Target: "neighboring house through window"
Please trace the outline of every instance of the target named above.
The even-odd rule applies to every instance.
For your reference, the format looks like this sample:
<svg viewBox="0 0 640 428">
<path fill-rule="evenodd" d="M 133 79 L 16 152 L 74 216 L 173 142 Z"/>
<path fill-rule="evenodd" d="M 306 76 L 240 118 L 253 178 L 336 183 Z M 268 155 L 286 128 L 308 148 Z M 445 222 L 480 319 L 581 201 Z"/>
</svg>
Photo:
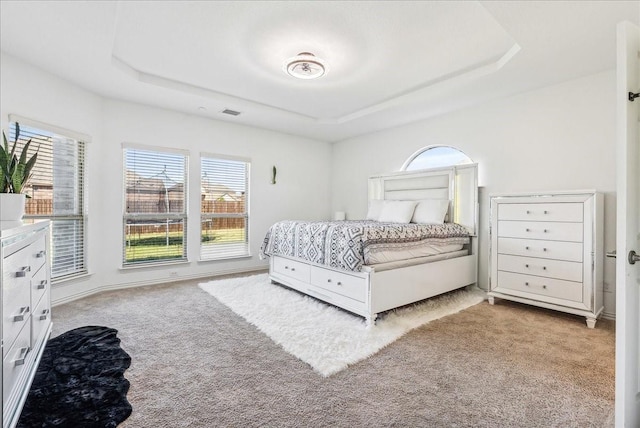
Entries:
<svg viewBox="0 0 640 428">
<path fill-rule="evenodd" d="M 186 151 L 156 148 L 124 144 L 124 212 L 123 225 L 124 229 L 123 266 L 167 263 L 187 260 L 187 195 L 188 155 Z"/>
<path fill-rule="evenodd" d="M 249 242 L 248 237 L 249 213 L 248 207 L 249 195 L 249 175 L 250 163 L 249 159 L 229 158 L 215 155 L 201 154 L 201 234 L 200 259 L 207 260 L 249 256 Z"/>
<path fill-rule="evenodd" d="M 79 276 L 87 273 L 86 246 L 86 225 L 84 177 L 85 171 L 85 138 L 75 133 L 20 119 L 19 124 L 20 129 L 17 150 L 21 150 L 30 139 L 29 157 L 37 150 L 38 155 L 31 178 L 23 191 L 27 196 L 25 207 L 25 223 L 46 219 L 51 221 L 51 246 L 52 254 L 51 275 L 53 283 Z M 10 117 L 9 150 L 13 147 L 16 131 L 16 122 Z"/>
</svg>

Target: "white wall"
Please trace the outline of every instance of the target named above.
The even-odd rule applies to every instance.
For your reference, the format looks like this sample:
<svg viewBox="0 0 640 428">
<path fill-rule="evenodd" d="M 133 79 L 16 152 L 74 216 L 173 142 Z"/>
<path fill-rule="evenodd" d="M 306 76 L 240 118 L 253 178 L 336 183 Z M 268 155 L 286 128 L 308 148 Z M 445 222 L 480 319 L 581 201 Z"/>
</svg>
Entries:
<svg viewBox="0 0 640 428">
<path fill-rule="evenodd" d="M 257 257 L 260 245 L 269 226 L 275 221 L 287 218 L 306 219 L 328 219 L 330 215 L 330 180 L 331 144 L 230 123 L 122 102 L 104 99 L 3 53 L 1 58 L 0 107 L 2 127 L 7 129 L 9 113 L 89 135 L 93 139 L 87 148 L 88 242 L 88 257 L 90 276 L 54 286 L 52 298 L 55 303 L 99 290 L 258 269 L 267 265 Z M 122 193 L 122 142 L 190 150 L 189 222 L 188 227 L 188 263 L 165 267 L 121 269 L 123 200 Z M 199 152 L 248 157 L 252 160 L 250 190 L 250 228 L 251 258 L 212 262 L 198 262 L 199 222 Z M 277 185 L 270 184 L 271 170 L 274 165 L 278 168 Z"/>
<path fill-rule="evenodd" d="M 332 167 L 332 210 L 347 211 L 347 218 L 364 218 L 367 206 L 367 177 L 373 174 L 399 170 L 408 157 L 418 150 L 429 145 L 443 144 L 457 147 L 479 164 L 480 202 L 480 285 L 486 289 L 488 278 L 488 253 L 489 193 L 506 192 L 594 189 L 605 193 L 605 251 L 615 250 L 615 219 L 616 215 L 615 176 L 615 71 L 609 71 L 532 92 L 522 94 L 398 128 L 347 140 L 334 144 Z M 610 289 L 605 294 L 605 314 L 615 314 L 615 263 L 613 259 L 605 259 L 604 266 L 605 288 Z"/>
</svg>

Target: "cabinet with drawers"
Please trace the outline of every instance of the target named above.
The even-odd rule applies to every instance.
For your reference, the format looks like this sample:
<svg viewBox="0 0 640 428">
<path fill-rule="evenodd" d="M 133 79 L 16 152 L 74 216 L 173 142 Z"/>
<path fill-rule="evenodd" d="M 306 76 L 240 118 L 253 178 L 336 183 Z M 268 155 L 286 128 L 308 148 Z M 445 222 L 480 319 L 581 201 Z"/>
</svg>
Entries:
<svg viewBox="0 0 640 428">
<path fill-rule="evenodd" d="M 603 284 L 603 194 L 593 191 L 513 194 L 491 194 L 491 239 L 489 303 L 493 304 L 496 297 L 530 304 L 584 316 L 588 327 L 593 328 L 604 307 Z"/>
<path fill-rule="evenodd" d="M 2 286 L 2 355 L 3 359 L 2 382 L 2 412 L 3 428 L 10 428 L 16 425 L 51 330 L 50 275 L 49 250 L 49 220 L 34 224 L 0 229 L 0 266 Z"/>
</svg>

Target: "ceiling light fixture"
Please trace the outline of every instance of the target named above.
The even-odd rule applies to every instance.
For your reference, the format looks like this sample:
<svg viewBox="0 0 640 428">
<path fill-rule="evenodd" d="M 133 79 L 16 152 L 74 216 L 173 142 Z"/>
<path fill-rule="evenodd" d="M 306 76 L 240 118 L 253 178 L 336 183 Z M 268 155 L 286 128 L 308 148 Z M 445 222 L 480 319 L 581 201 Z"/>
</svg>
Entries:
<svg viewBox="0 0 640 428">
<path fill-rule="evenodd" d="M 301 79 L 314 79 L 323 76 L 327 70 L 325 62 L 311 53 L 307 52 L 302 52 L 296 56 L 287 60 L 284 65 L 284 71 L 291 76 Z"/>
</svg>

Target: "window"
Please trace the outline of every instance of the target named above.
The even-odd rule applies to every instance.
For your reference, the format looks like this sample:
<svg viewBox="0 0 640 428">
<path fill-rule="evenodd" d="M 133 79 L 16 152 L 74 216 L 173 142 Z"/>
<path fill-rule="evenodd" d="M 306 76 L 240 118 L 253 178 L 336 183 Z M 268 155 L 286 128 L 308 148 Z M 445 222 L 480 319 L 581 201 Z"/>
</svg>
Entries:
<svg viewBox="0 0 640 428">
<path fill-rule="evenodd" d="M 249 256 L 248 229 L 249 216 L 248 211 L 248 202 L 249 198 L 248 185 L 250 164 L 248 160 L 222 158 L 213 156 L 202 155 L 201 160 L 201 237 L 200 256 L 202 260 L 207 260 Z"/>
<path fill-rule="evenodd" d="M 187 223 L 186 207 L 188 156 L 183 151 L 124 146 L 124 184 L 125 204 L 123 224 L 124 230 L 123 266 L 153 264 L 182 261 L 187 261 L 186 227 Z"/>
<path fill-rule="evenodd" d="M 86 225 L 84 188 L 85 143 L 69 136 L 74 133 L 60 130 L 53 132 L 38 128 L 11 122 L 8 138 L 11 148 L 18 128 L 18 146 L 21 150 L 30 139 L 29 156 L 36 150 L 38 154 L 29 182 L 23 191 L 27 196 L 25 207 L 25 223 L 45 219 L 50 219 L 52 235 L 51 243 L 52 257 L 51 275 L 53 283 L 87 273 L 86 252 Z"/>
<path fill-rule="evenodd" d="M 402 168 L 403 171 L 417 170 L 449 166 L 463 164 L 470 164 L 474 162 L 463 152 L 453 147 L 447 146 L 431 146 L 420 150 L 411 156 Z"/>
</svg>

